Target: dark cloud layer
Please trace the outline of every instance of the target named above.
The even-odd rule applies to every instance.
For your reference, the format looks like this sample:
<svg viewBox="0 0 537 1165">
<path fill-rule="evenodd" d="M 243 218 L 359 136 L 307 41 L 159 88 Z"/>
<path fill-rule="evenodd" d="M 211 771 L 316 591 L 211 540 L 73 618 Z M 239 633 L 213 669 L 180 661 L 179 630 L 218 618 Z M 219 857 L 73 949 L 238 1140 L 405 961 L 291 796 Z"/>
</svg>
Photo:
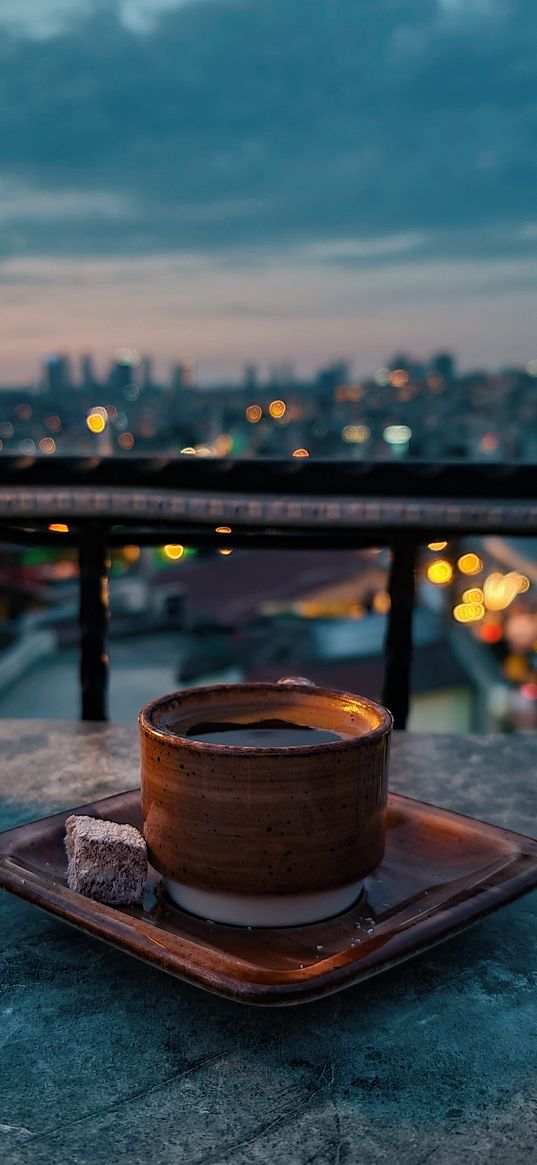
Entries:
<svg viewBox="0 0 537 1165">
<path fill-rule="evenodd" d="M 535 83 L 537 8 L 533 0 L 413 0 L 213 0 L 165 13 L 146 35 L 135 34 L 104 9 L 45 42 L 5 36 L 0 45 L 0 135 L 4 177 L 14 193 L 1 244 L 4 253 L 144 254 L 173 249 L 226 250 L 403 234 L 422 235 L 422 253 L 511 254 L 536 246 L 537 231 L 524 231 L 525 224 L 537 221 L 537 90 Z M 41 213 L 34 199 L 25 207 L 25 189 L 46 192 L 78 191 L 85 197 L 79 214 L 72 197 L 68 214 Z"/>
</svg>

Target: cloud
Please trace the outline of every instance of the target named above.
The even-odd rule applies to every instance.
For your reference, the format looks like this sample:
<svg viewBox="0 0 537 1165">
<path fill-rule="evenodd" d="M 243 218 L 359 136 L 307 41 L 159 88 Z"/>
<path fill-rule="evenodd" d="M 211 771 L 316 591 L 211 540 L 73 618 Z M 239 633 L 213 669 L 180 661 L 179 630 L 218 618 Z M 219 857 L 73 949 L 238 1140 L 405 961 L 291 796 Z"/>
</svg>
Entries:
<svg viewBox="0 0 537 1165">
<path fill-rule="evenodd" d="M 422 260 L 444 255 L 516 255 L 536 242 L 523 225 L 535 219 L 534 192 L 537 174 L 533 40 L 537 27 L 537 8 L 528 0 L 512 0 L 507 11 L 502 0 L 383 0 L 374 6 L 364 0 L 125 0 L 112 7 L 87 0 L 8 0 L 3 19 L 19 17 L 19 32 L 4 36 L 0 44 L 0 135 L 4 144 L 0 212 L 4 211 L 3 255 L 146 255 L 181 251 L 243 262 L 287 248 L 324 263 L 368 265 L 399 263 L 414 251 Z M 26 32 L 41 28 L 40 39 L 20 33 L 24 17 Z"/>
</svg>

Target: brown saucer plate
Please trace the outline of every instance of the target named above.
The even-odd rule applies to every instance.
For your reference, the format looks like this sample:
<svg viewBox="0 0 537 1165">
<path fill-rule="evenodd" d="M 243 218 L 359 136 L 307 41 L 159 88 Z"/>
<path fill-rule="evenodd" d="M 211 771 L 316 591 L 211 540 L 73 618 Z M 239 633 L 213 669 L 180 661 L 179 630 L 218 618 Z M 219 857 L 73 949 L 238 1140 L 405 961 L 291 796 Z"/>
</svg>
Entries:
<svg viewBox="0 0 537 1165">
<path fill-rule="evenodd" d="M 353 908 L 330 920 L 302 927 L 271 929 L 244 928 L 213 924 L 178 909 L 159 894 L 159 876 L 151 869 L 143 906 L 118 908 L 102 905 L 69 890 L 66 884 L 66 861 L 63 843 L 66 816 L 76 812 L 141 827 L 140 791 L 136 789 L 0 833 L 0 886 L 104 941 L 190 983 L 239 1002 L 267 1005 L 295 1004 L 315 999 L 361 982 L 423 952 L 537 885 L 537 841 L 400 795 L 390 795 L 386 852 L 383 862 L 365 882 L 365 894 Z"/>
</svg>

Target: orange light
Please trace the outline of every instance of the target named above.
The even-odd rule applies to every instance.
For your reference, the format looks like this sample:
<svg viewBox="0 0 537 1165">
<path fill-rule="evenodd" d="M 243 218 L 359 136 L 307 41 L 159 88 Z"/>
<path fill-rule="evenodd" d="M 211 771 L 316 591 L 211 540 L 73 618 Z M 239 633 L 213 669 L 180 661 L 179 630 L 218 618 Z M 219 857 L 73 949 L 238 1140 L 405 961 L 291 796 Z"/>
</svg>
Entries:
<svg viewBox="0 0 537 1165">
<path fill-rule="evenodd" d="M 164 556 L 173 561 L 179 560 L 183 557 L 185 549 L 183 545 L 177 544 L 166 544 L 163 548 Z"/>
<path fill-rule="evenodd" d="M 409 379 L 409 375 L 407 371 L 403 369 L 397 369 L 392 372 L 391 377 L 391 382 L 394 387 L 399 388 L 403 387 L 408 384 Z"/>
<path fill-rule="evenodd" d="M 39 442 L 39 447 L 43 453 L 50 455 L 56 451 L 56 443 L 52 437 L 43 437 Z"/>
<path fill-rule="evenodd" d="M 298 448 L 293 451 L 292 456 L 296 458 L 308 458 L 310 454 L 308 450 L 304 448 Z"/>
<path fill-rule="evenodd" d="M 246 419 L 251 423 L 258 423 L 262 417 L 263 413 L 262 409 L 259 405 L 255 404 L 254 405 L 250 405 L 246 408 L 245 413 Z"/>
<path fill-rule="evenodd" d="M 233 442 L 231 436 L 225 432 L 216 437 L 214 444 L 215 453 L 219 456 L 227 456 L 231 451 Z"/>
<path fill-rule="evenodd" d="M 374 596 L 372 605 L 375 612 L 381 614 L 385 614 L 389 612 L 391 605 L 391 601 L 388 592 L 384 591 L 378 591 Z"/>
<path fill-rule="evenodd" d="M 232 532 L 232 528 L 228 526 L 219 526 L 215 528 L 215 532 L 219 534 L 228 534 Z"/>
<path fill-rule="evenodd" d="M 231 554 L 233 549 L 229 548 L 219 548 L 219 554 L 223 556 L 227 556 Z"/>
<path fill-rule="evenodd" d="M 437 542 L 432 542 L 428 544 L 428 549 L 434 552 L 438 552 L 444 549 L 448 545 L 447 541 L 439 541 Z"/>
<path fill-rule="evenodd" d="M 125 450 L 129 450 L 133 448 L 135 441 L 133 434 L 129 432 L 125 432 L 120 435 L 118 439 L 118 443 L 121 448 Z"/>
<path fill-rule="evenodd" d="M 426 573 L 429 581 L 436 585 L 445 585 L 451 581 L 453 574 L 453 569 L 450 563 L 446 560 L 439 559 L 430 564 L 427 569 Z"/>
<path fill-rule="evenodd" d="M 132 563 L 136 562 L 140 557 L 140 550 L 139 546 L 135 545 L 126 545 L 123 549 L 123 555 L 125 560 Z"/>
<path fill-rule="evenodd" d="M 473 553 L 466 553 L 458 559 L 457 566 L 462 573 L 472 575 L 479 573 L 483 568 L 483 563 L 477 554 Z"/>
<path fill-rule="evenodd" d="M 185 447 L 180 450 L 181 455 L 195 456 L 196 454 L 196 450 L 192 447 Z"/>
<path fill-rule="evenodd" d="M 269 406 L 269 410 L 270 416 L 274 419 L 280 419 L 285 415 L 287 407 L 285 401 L 277 399 L 271 402 Z"/>
<path fill-rule="evenodd" d="M 52 532 L 65 533 L 69 532 L 69 525 L 62 523 L 53 523 L 48 525 L 48 530 Z"/>
</svg>

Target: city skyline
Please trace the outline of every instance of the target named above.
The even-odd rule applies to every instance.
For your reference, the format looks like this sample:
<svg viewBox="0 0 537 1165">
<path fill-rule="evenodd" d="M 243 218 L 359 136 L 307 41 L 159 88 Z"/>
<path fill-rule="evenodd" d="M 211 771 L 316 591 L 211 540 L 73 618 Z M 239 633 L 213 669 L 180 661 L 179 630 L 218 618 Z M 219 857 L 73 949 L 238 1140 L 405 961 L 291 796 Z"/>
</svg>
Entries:
<svg viewBox="0 0 537 1165">
<path fill-rule="evenodd" d="M 462 368 L 522 365 L 537 356 L 534 334 L 537 232 L 533 195 L 535 177 L 533 55 L 537 10 L 526 0 L 427 0 L 409 5 L 399 0 L 370 5 L 358 0 L 309 0 L 307 20 L 300 0 L 117 0 L 6 0 L 0 13 L 0 117 L 5 145 L 0 194 L 3 234 L 0 249 L 0 381 L 30 379 L 46 351 L 91 351 L 102 361 L 119 345 L 196 362 L 201 383 L 237 377 L 244 362 L 292 361 L 304 376 L 323 361 L 345 356 L 360 377 L 381 364 L 390 350 L 456 350 Z"/>
</svg>

